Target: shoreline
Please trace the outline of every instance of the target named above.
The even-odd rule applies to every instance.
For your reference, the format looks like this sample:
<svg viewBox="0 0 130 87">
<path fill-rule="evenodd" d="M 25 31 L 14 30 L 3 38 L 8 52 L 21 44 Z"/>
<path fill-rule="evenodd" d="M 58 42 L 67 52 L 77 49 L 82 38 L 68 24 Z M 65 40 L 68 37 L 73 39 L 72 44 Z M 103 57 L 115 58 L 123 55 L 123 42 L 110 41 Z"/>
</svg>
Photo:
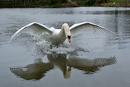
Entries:
<svg viewBox="0 0 130 87">
<path fill-rule="evenodd" d="M 97 2 L 98 0 L 90 4 L 89 5 L 87 1 L 87 4 L 85 0 L 83 2 L 82 0 L 79 2 L 75 0 L 75 1 L 68 2 L 64 3 L 59 3 L 51 5 L 52 4 L 38 3 L 37 4 L 32 2 L 30 3 L 25 3 L 11 2 L 7 1 L 9 2 L 1 2 L 0 0 L 0 8 L 62 8 L 77 7 L 128 7 L 126 8 L 130 7 L 130 0 L 126 1 L 128 2 L 122 1 L 118 2 L 114 2 L 114 0 L 107 2 L 108 3 L 103 2 L 101 3 Z"/>
</svg>

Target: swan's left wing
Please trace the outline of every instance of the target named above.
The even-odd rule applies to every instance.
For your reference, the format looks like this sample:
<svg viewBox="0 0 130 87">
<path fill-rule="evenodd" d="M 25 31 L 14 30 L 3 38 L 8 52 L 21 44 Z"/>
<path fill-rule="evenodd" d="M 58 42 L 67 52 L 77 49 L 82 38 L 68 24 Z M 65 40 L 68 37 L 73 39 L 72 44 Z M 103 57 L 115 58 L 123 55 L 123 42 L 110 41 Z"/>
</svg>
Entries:
<svg viewBox="0 0 130 87">
<path fill-rule="evenodd" d="M 29 24 L 24 26 L 24 27 L 21 28 L 13 34 L 9 42 L 11 42 L 12 39 L 17 35 L 21 33 L 25 33 L 30 34 L 34 36 L 39 36 L 44 32 L 48 32 L 46 33 L 52 34 L 53 32 L 53 31 L 49 29 L 49 28 L 42 24 L 35 22 L 33 22 Z"/>
<path fill-rule="evenodd" d="M 101 26 L 88 22 L 84 22 L 82 23 L 75 24 L 70 27 L 70 30 L 72 34 L 76 34 L 80 33 L 91 32 L 104 34 L 112 36 L 115 36 L 117 34 L 113 32 L 109 30 L 108 30 Z"/>
</svg>

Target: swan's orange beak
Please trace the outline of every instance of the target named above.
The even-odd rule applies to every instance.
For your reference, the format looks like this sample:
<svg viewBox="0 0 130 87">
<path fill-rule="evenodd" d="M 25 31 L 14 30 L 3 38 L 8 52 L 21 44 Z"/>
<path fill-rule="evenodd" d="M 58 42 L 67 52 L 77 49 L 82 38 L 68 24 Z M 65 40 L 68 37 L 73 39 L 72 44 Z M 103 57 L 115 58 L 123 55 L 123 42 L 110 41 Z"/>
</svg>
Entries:
<svg viewBox="0 0 130 87">
<path fill-rule="evenodd" d="M 71 40 L 68 36 L 68 41 L 70 44 Z"/>
<path fill-rule="evenodd" d="M 68 35 L 68 41 L 70 44 L 71 40 L 71 36 Z"/>
</svg>

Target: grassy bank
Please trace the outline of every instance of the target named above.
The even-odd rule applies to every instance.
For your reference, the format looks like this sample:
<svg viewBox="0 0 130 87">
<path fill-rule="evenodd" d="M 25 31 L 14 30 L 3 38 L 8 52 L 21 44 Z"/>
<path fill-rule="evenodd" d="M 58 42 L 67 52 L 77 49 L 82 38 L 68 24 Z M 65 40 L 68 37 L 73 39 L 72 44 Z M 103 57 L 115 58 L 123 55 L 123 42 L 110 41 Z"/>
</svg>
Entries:
<svg viewBox="0 0 130 87">
<path fill-rule="evenodd" d="M 130 7 L 130 0 L 112 0 L 107 3 L 101 3 L 100 6 L 107 7 Z"/>
<path fill-rule="evenodd" d="M 88 6 L 93 7 L 91 6 L 95 7 L 99 7 L 97 6 L 104 7 L 130 7 L 130 0 L 73 0 L 76 1 L 77 5 L 80 6 L 86 6 L 86 7 Z"/>
</svg>

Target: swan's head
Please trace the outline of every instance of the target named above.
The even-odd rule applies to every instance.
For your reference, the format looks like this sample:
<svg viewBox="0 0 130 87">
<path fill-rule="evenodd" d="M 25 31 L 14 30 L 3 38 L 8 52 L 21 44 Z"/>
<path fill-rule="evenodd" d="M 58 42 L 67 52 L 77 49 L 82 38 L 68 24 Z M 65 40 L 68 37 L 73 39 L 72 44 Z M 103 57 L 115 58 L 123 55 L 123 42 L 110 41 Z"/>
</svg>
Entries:
<svg viewBox="0 0 130 87">
<path fill-rule="evenodd" d="M 66 28 L 65 30 L 66 38 L 68 38 L 68 41 L 70 44 L 71 40 L 71 34 L 69 28 Z"/>
<path fill-rule="evenodd" d="M 70 44 L 71 40 L 71 33 L 69 27 L 70 26 L 66 23 L 65 22 L 62 26 L 62 27 L 64 30 L 66 37 L 67 39 L 68 37 L 68 41 Z"/>
<path fill-rule="evenodd" d="M 68 35 L 68 40 L 69 44 L 71 41 L 71 37 L 72 36 Z"/>
</svg>

